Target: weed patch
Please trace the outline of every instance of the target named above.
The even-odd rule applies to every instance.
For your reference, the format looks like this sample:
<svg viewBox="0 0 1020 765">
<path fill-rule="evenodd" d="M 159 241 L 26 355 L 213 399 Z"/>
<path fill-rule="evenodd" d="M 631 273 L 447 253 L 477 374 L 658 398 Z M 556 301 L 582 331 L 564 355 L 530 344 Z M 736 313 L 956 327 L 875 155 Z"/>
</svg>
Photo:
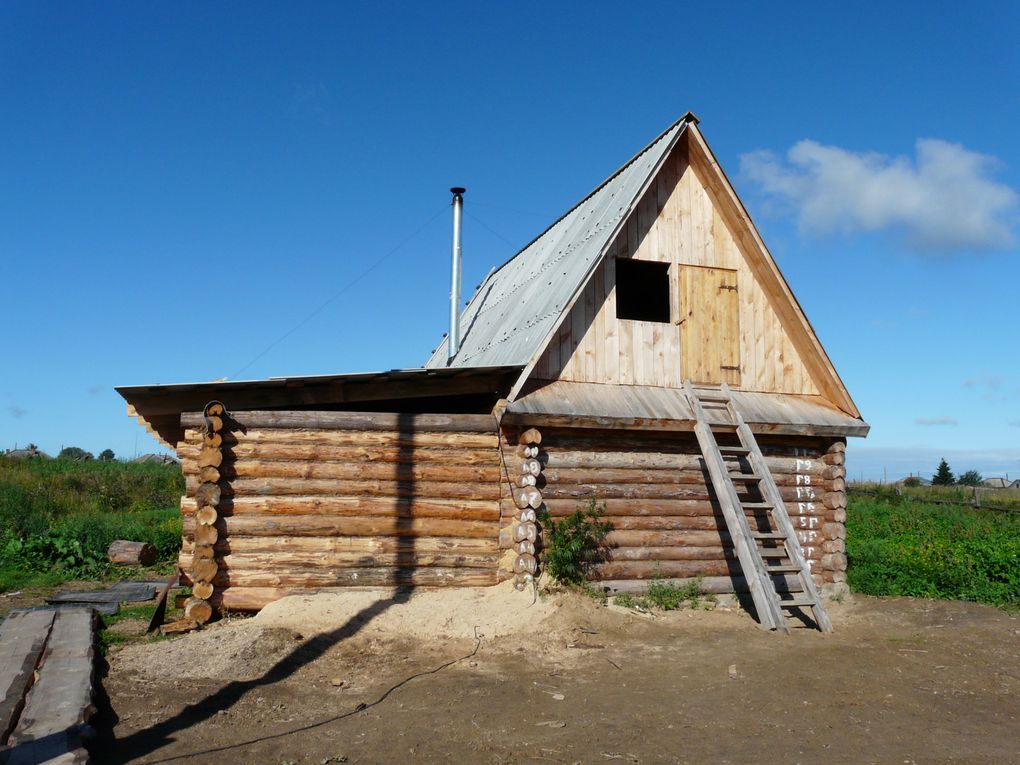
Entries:
<svg viewBox="0 0 1020 765">
<path fill-rule="evenodd" d="M 52 586 L 68 579 L 110 579 L 139 573 L 110 566 L 106 558 L 106 550 L 114 539 L 129 539 L 153 543 L 165 570 L 179 552 L 182 529 L 177 504 L 185 486 L 179 468 L 173 466 L 94 461 L 49 460 L 12 460 L 0 458 L 0 591 L 39 586 Z"/>
<path fill-rule="evenodd" d="M 1013 607 L 1020 606 L 1020 515 L 914 502 L 893 495 L 886 497 L 852 497 L 848 508 L 847 531 L 848 582 L 854 591 L 873 595 L 897 595 L 966 600 Z"/>
<path fill-rule="evenodd" d="M 704 594 L 701 590 L 703 582 L 700 577 L 681 584 L 659 577 L 653 577 L 649 582 L 646 593 L 641 596 L 623 592 L 615 597 L 614 602 L 621 607 L 643 610 L 655 610 L 669 611 L 682 609 L 686 606 L 695 609 L 699 608 L 704 600 L 709 608 L 717 601 L 713 594 Z"/>
</svg>

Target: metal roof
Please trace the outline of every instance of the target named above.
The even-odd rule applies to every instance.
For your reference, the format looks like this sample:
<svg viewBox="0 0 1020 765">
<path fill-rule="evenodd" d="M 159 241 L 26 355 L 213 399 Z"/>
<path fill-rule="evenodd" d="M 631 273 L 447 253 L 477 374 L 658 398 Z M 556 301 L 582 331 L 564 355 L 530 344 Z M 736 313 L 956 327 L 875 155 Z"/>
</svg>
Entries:
<svg viewBox="0 0 1020 765">
<path fill-rule="evenodd" d="M 200 392 L 229 394 L 232 390 L 251 389 L 289 388 L 306 385 L 357 383 L 379 383 L 437 378 L 447 379 L 458 377 L 517 372 L 521 365 L 495 365 L 491 366 L 473 366 L 467 369 L 439 369 L 411 368 L 359 373 L 331 374 L 296 376 L 281 376 L 262 379 L 240 380 L 220 380 L 184 383 L 116 386 L 115 390 L 125 398 L 140 394 Z"/>
<path fill-rule="evenodd" d="M 594 427 L 641 427 L 645 429 L 691 429 L 696 418 L 682 390 L 646 386 L 599 384 L 557 381 L 548 384 L 512 402 L 506 410 L 507 415 L 525 419 L 535 415 L 547 424 L 578 425 L 582 419 L 590 421 L 584 425 Z M 870 428 L 866 423 L 839 410 L 821 396 L 768 393 L 732 390 L 733 405 L 755 432 L 847 436 L 865 436 Z M 726 417 L 712 410 L 707 410 L 709 424 L 726 424 Z"/>
<path fill-rule="evenodd" d="M 689 115 L 676 122 L 531 243 L 486 279 L 476 292 L 461 316 L 461 347 L 456 357 L 448 363 L 445 339 L 426 364 L 427 368 L 528 364 L 576 292 L 581 289 L 615 234 L 637 204 L 639 196 L 693 117 Z"/>
</svg>

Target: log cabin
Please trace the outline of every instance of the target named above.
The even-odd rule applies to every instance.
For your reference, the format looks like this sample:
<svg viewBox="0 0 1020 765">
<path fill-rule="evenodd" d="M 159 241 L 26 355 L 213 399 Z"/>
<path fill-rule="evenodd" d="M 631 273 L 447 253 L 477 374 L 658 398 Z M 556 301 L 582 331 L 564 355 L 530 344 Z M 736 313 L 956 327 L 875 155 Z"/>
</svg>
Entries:
<svg viewBox="0 0 1020 765">
<path fill-rule="evenodd" d="M 690 112 L 668 128 L 483 282 L 461 312 L 456 257 L 451 331 L 422 367 L 385 372 L 118 388 L 132 416 L 180 457 L 187 478 L 181 570 L 194 585 L 189 614 L 201 620 L 215 607 L 253 611 L 288 593 L 356 586 L 486 586 L 511 578 L 524 587 L 541 571 L 542 514 L 562 519 L 595 500 L 611 525 L 603 553 L 589 568 L 590 579 L 609 593 L 640 590 L 654 577 L 700 581 L 706 592 L 746 592 L 761 625 L 780 630 L 798 610 L 828 629 L 820 592 L 845 587 L 845 439 L 868 434 L 868 427 Z M 453 189 L 456 219 L 463 189 Z"/>
</svg>

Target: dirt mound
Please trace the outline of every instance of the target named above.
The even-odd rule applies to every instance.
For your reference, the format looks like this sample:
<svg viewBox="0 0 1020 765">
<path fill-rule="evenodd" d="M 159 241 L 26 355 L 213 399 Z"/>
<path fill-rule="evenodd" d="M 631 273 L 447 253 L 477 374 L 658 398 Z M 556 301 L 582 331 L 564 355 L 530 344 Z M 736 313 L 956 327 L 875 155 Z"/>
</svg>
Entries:
<svg viewBox="0 0 1020 765">
<path fill-rule="evenodd" d="M 508 582 L 492 588 L 452 588 L 399 594 L 390 589 L 371 589 L 292 596 L 272 603 L 253 618 L 228 619 L 178 640 L 128 646 L 116 654 L 117 669 L 148 677 L 163 673 L 168 666 L 181 678 L 215 678 L 243 680 L 258 677 L 302 642 L 319 637 L 341 638 L 346 642 L 406 639 L 428 643 L 445 640 L 472 639 L 477 635 L 489 639 L 568 629 L 570 619 L 549 620 L 561 611 L 564 599 L 555 595 L 536 598 L 532 591 L 519 592 Z"/>
</svg>

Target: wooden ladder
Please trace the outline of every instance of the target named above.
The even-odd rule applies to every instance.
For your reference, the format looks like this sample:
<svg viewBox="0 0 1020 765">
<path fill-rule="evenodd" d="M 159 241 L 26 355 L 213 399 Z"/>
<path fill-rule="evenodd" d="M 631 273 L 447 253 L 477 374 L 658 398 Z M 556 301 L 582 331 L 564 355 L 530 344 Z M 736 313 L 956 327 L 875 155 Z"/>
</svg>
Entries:
<svg viewBox="0 0 1020 765">
<path fill-rule="evenodd" d="M 684 380 L 684 390 L 695 416 L 695 432 L 743 574 L 746 580 L 761 625 L 768 629 L 777 629 L 789 633 L 786 610 L 810 608 L 816 626 L 823 632 L 832 632 L 832 627 L 777 486 L 754 436 L 735 407 L 728 386 L 724 383 L 718 388 L 695 387 L 690 380 Z M 801 585 L 801 593 L 787 593 L 792 597 L 782 598 L 772 577 L 794 575 Z M 752 530 L 746 513 L 747 509 L 764 511 L 770 518 L 769 531 Z M 716 432 L 736 433 L 740 446 L 719 446 Z M 710 426 L 705 411 L 707 407 L 727 414 L 728 421 Z M 756 486 L 763 501 L 744 501 L 739 498 L 751 486 Z M 751 468 L 751 473 L 741 472 L 740 458 L 745 459 Z M 738 491 L 737 483 L 744 487 Z M 735 467 L 730 459 L 737 460 Z"/>
</svg>

